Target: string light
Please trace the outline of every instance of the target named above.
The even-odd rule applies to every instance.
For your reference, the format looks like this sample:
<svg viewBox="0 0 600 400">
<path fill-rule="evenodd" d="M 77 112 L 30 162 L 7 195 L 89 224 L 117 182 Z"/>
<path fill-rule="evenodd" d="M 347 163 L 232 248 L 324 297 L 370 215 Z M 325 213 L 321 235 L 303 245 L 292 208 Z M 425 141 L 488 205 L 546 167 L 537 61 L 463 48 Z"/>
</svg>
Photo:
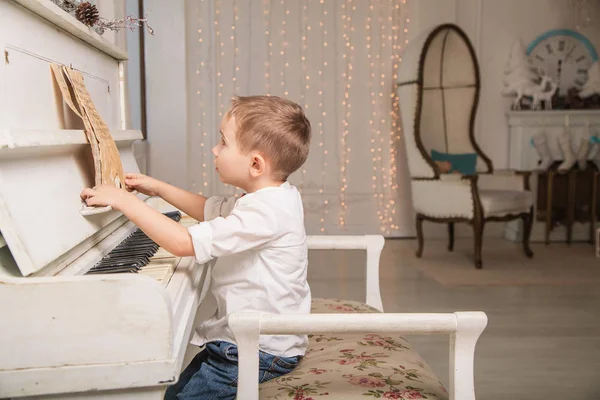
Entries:
<svg viewBox="0 0 600 400">
<path fill-rule="evenodd" d="M 393 15 L 396 19 L 395 27 L 397 32 L 394 35 L 394 41 L 396 45 L 393 62 L 393 82 L 394 88 L 397 81 L 399 67 L 402 60 L 400 54 L 402 47 L 400 40 L 401 35 L 400 31 L 401 27 L 398 21 L 402 21 L 404 26 L 403 31 L 405 39 L 404 44 L 408 43 L 408 27 L 410 22 L 410 18 L 407 12 L 407 8 L 396 3 Z M 398 190 L 396 161 L 398 152 L 398 148 L 397 144 L 401 137 L 402 129 L 400 122 L 400 118 L 399 97 L 395 89 L 392 94 L 394 101 L 392 105 L 393 118 L 392 127 L 390 134 L 393 144 L 391 153 L 392 157 L 390 162 L 393 168 L 391 178 L 392 182 L 391 191 L 396 194 Z M 399 227 L 395 222 L 397 218 L 396 211 L 396 203 L 394 199 L 390 199 L 391 210 L 390 229 L 398 231 Z M 406 4 L 408 0 L 402 0 L 402 4 Z"/>
<path fill-rule="evenodd" d="M 369 100 L 368 119 L 370 132 L 369 145 L 373 171 L 370 187 L 377 210 L 377 221 L 382 232 L 389 233 L 397 230 L 396 200 L 398 191 L 396 162 L 398 149 L 396 145 L 402 134 L 399 119 L 399 100 L 395 90 L 398 69 L 401 62 L 400 51 L 408 41 L 407 36 L 410 19 L 406 12 L 406 0 L 370 1 L 366 3 L 369 15 L 366 28 L 367 64 L 356 56 L 354 46 L 364 21 L 355 9 L 365 3 L 351 0 L 338 1 L 328 0 L 302 0 L 296 3 L 283 0 L 263 0 L 264 56 L 264 87 L 268 94 L 280 94 L 299 93 L 299 100 L 313 124 L 315 135 L 311 166 L 321 163 L 321 170 L 304 167 L 299 171 L 302 175 L 299 189 L 305 191 L 311 188 L 311 177 L 316 181 L 318 201 L 312 205 L 319 218 L 321 232 L 332 229 L 327 216 L 339 195 L 339 229 L 346 230 L 348 209 L 352 207 L 353 196 L 349 194 L 349 186 L 358 184 L 348 170 L 352 154 L 351 143 L 361 143 L 360 135 L 349 136 L 359 129 L 359 114 L 352 112 L 352 98 L 363 94 Z M 196 107 L 201 108 L 194 115 L 198 134 L 202 134 L 202 179 L 191 183 L 205 189 L 214 180 L 210 169 L 210 144 L 212 128 L 219 125 L 228 105 L 230 81 L 236 94 L 246 83 L 250 92 L 250 82 L 243 81 L 261 77 L 241 73 L 248 60 L 255 61 L 250 55 L 247 60 L 240 60 L 238 31 L 248 25 L 260 33 L 260 21 L 253 27 L 250 15 L 242 15 L 239 0 L 229 2 L 200 0 L 206 9 L 212 8 L 214 26 L 204 14 L 198 21 L 198 49 L 202 55 L 196 69 L 198 79 Z M 339 193 L 327 191 L 330 151 L 335 150 L 336 142 L 339 149 Z M 369 92 L 364 92 L 364 86 L 351 86 L 359 71 L 357 61 L 369 72 L 366 84 Z M 328 43 L 331 35 L 328 29 L 344 38 L 340 42 Z M 328 143 L 325 137 L 325 127 L 336 133 Z M 274 46 L 278 57 L 276 65 L 272 63 Z M 218 115 L 211 115 L 210 104 L 214 104 Z M 361 18 L 359 27 L 355 23 L 354 16 Z M 310 48 L 311 44 L 320 46 L 313 52 Z M 208 40 L 211 28 L 214 40 Z M 334 63 L 338 54 L 341 62 Z M 299 58 L 300 63 L 290 66 Z M 288 31 L 292 26 L 296 32 Z M 273 90 L 273 85 L 281 90 Z"/>
<path fill-rule="evenodd" d="M 218 48 L 215 63 L 215 68 L 217 79 L 217 92 L 218 114 L 219 118 L 216 122 L 217 127 L 219 127 L 225 111 L 224 88 L 224 81 L 222 76 L 224 69 L 222 66 L 222 61 L 225 55 L 225 44 L 222 37 L 220 24 L 221 8 L 221 0 L 215 0 L 215 16 L 214 20 L 215 30 L 215 39 L 218 44 Z M 223 185 L 229 193 L 231 189 L 229 184 L 223 184 Z"/>
<path fill-rule="evenodd" d="M 204 14 L 202 9 L 204 0 L 201 0 L 198 15 L 198 52 L 200 56 L 196 71 L 199 83 L 197 92 L 198 100 L 198 106 L 200 111 L 197 125 L 198 131 L 201 132 L 201 138 L 200 147 L 202 156 L 201 159 L 201 186 L 199 194 L 203 196 L 205 188 L 208 186 L 207 175 L 207 162 L 206 141 L 207 133 L 205 129 L 205 119 L 206 115 L 205 108 L 205 95 L 204 91 L 205 87 L 205 75 L 203 72 L 207 67 L 208 64 L 204 58 L 203 47 L 204 22 L 202 17 Z M 192 184 L 192 189 L 196 191 L 196 185 L 194 181 Z M 191 156 L 189 161 L 192 161 Z"/>
<path fill-rule="evenodd" d="M 232 79 L 232 86 L 233 90 L 232 99 L 239 93 L 238 78 L 239 65 L 238 64 L 238 57 L 239 49 L 237 45 L 237 32 L 236 27 L 238 19 L 239 21 L 237 0 L 233 0 L 233 18 L 231 26 L 231 33 L 230 40 L 231 40 L 233 49 L 232 54 L 233 59 L 232 66 L 233 64 Z M 237 198 L 242 194 L 237 187 L 233 185 L 227 185 L 231 189 L 230 193 Z"/>
<path fill-rule="evenodd" d="M 372 177 L 371 186 L 377 210 L 377 217 L 380 224 L 380 231 L 387 235 L 400 228 L 396 223 L 396 194 L 398 190 L 396 161 L 398 152 L 397 143 L 401 135 L 401 126 L 399 122 L 399 100 L 395 88 L 398 68 L 402 60 L 400 56 L 402 39 L 407 43 L 408 25 L 411 19 L 405 13 L 406 0 L 389 0 L 388 5 L 389 9 L 386 28 L 383 17 L 384 13 L 384 4 L 379 3 L 377 25 L 380 42 L 378 47 L 374 43 L 374 29 L 373 12 L 376 2 L 371 2 L 367 19 L 366 32 L 367 61 L 369 65 L 369 79 L 368 86 L 370 97 L 370 112 L 369 125 L 371 132 L 371 146 L 370 151 L 372 163 Z M 386 93 L 390 88 L 391 110 L 387 105 L 387 97 Z M 385 131 L 389 132 L 389 148 L 385 143 Z M 374 85 L 379 80 L 379 91 Z M 388 58 L 391 63 L 391 69 L 386 61 Z M 387 169 L 385 161 L 389 161 Z M 391 76 L 386 71 L 391 71 Z M 386 118 L 389 114 L 389 122 Z"/>
<path fill-rule="evenodd" d="M 233 21 L 231 27 L 231 39 L 233 46 L 233 75 L 232 79 L 235 95 L 239 92 L 238 80 L 238 76 L 239 66 L 237 60 L 237 56 L 239 52 L 239 49 L 237 45 L 237 37 L 236 24 L 239 19 L 238 12 L 237 0 L 233 0 Z"/>
<path fill-rule="evenodd" d="M 377 209 L 376 212 L 378 220 L 382 225 L 382 201 L 380 197 L 381 189 L 380 175 L 377 173 L 380 168 L 380 163 L 378 163 L 378 159 L 377 144 L 379 141 L 380 130 L 376 130 L 375 123 L 377 119 L 377 99 L 375 93 L 376 89 L 373 84 L 376 76 L 375 64 L 373 54 L 373 46 L 372 42 L 373 32 L 373 13 L 374 5 L 371 3 L 368 8 L 367 23 L 365 27 L 367 34 L 366 42 L 367 54 L 367 59 L 369 66 L 369 77 L 367 86 L 369 91 L 370 99 L 370 107 L 371 115 L 369 121 L 369 128 L 371 132 L 371 146 L 370 150 L 372 161 L 372 169 L 373 173 L 371 186 L 373 190 L 373 194 Z"/>
<path fill-rule="evenodd" d="M 406 25 L 404 29 L 405 37 L 404 43 L 407 44 L 408 44 L 408 28 Z M 406 5 L 407 1 L 408 0 L 402 0 L 402 4 Z M 401 61 L 401 56 L 400 59 Z M 409 22 L 408 20 L 407 22 Z"/>
<path fill-rule="evenodd" d="M 346 194 L 348 187 L 348 179 L 347 172 L 349 161 L 349 154 L 352 150 L 348 145 L 349 126 L 351 114 L 351 105 L 350 94 L 352 75 L 352 55 L 353 47 L 351 43 L 351 33 L 353 29 L 352 22 L 353 11 L 355 8 L 352 4 L 352 0 L 345 0 L 342 6 L 342 11 L 344 45 L 343 58 L 346 63 L 344 75 L 345 81 L 344 94 L 342 102 L 344 110 L 344 116 L 342 122 L 343 127 L 341 139 L 341 156 L 342 164 L 340 168 L 341 174 L 340 203 L 340 226 L 344 229 L 347 210 Z"/>
<path fill-rule="evenodd" d="M 284 8 L 284 16 L 281 22 L 282 27 L 281 31 L 282 39 L 280 55 L 283 57 L 283 67 L 280 73 L 281 77 L 281 86 L 283 91 L 283 95 L 287 97 L 288 96 L 288 92 L 286 88 L 286 71 L 290 64 L 287 61 L 286 51 L 288 43 L 287 44 L 286 33 L 287 17 L 290 12 L 285 5 L 285 0 L 281 0 L 280 3 Z"/>
<path fill-rule="evenodd" d="M 310 87 L 310 77 L 308 73 L 307 62 L 308 36 L 308 0 L 303 0 L 300 4 L 301 9 L 299 14 L 300 18 L 301 35 L 300 59 L 302 74 L 300 97 L 301 102 L 304 103 L 305 112 L 308 112 L 309 105 L 306 100 L 306 94 Z M 301 177 L 301 182 L 299 186 L 300 193 L 303 193 L 307 170 L 306 163 L 302 166 Z"/>
<path fill-rule="evenodd" d="M 387 204 L 385 206 L 385 210 L 387 218 L 385 221 L 385 234 L 389 234 L 393 232 L 395 228 L 394 224 L 396 211 L 394 195 L 397 191 L 396 178 L 396 159 L 397 149 L 395 137 L 397 133 L 398 118 L 397 107 L 395 84 L 397 80 L 397 67 L 396 58 L 399 52 L 397 44 L 397 16 L 396 5 L 394 0 L 390 0 L 390 13 L 388 20 L 391 26 L 391 31 L 388 35 L 388 42 L 391 49 L 390 61 L 392 64 L 392 78 L 389 84 L 393 89 L 389 96 L 392 101 L 392 106 L 389 113 L 391 124 L 389 128 L 389 167 L 388 174 L 389 180 L 387 184 L 389 188 L 390 194 Z"/>
<path fill-rule="evenodd" d="M 223 116 L 225 107 L 223 97 L 223 88 L 224 86 L 222 77 L 221 66 L 221 61 L 225 54 L 224 49 L 224 43 L 222 40 L 221 35 L 220 24 L 219 26 L 220 14 L 221 0 L 216 0 L 215 5 L 215 19 L 214 23 L 215 27 L 215 40 L 219 43 L 219 47 L 218 54 L 215 61 L 215 67 L 217 78 L 217 93 L 219 106 L 218 115 L 220 117 L 218 122 L 220 125 L 220 120 Z"/>
<path fill-rule="evenodd" d="M 377 159 L 379 167 L 379 172 L 381 176 L 381 190 L 378 194 L 379 208 L 380 214 L 378 218 L 382 224 L 386 224 L 388 217 L 387 208 L 385 207 L 383 198 L 387 188 L 388 173 L 387 169 L 384 165 L 383 158 L 384 139 L 382 131 L 386 129 L 387 124 L 384 107 L 386 104 L 385 102 L 384 91 L 390 87 L 386 85 L 385 75 L 386 69 L 385 55 L 384 57 L 386 45 L 386 26 L 383 17 L 383 7 L 380 3 L 378 15 L 378 22 L 380 41 L 379 51 L 377 55 L 379 62 L 379 71 L 378 75 L 380 82 L 378 95 L 379 99 L 378 128 L 377 132 L 378 136 L 378 152 Z M 385 226 L 381 226 L 380 230 L 385 233 Z"/>
<path fill-rule="evenodd" d="M 327 115 L 324 106 L 323 94 L 325 89 L 326 83 L 325 74 L 328 64 L 325 58 L 325 49 L 328 45 L 327 38 L 327 29 L 325 23 L 327 19 L 327 11 L 325 8 L 325 0 L 320 0 L 320 4 L 322 19 L 319 24 L 321 31 L 322 46 L 320 46 L 320 66 L 318 72 L 320 78 L 320 86 L 318 92 L 319 120 L 318 124 L 320 141 L 319 146 L 322 150 L 322 159 L 323 167 L 321 171 L 321 181 L 319 191 L 322 203 L 322 214 L 320 220 L 320 232 L 326 232 L 325 224 L 329 210 L 329 201 L 326 196 L 325 190 L 326 174 L 328 167 L 328 151 L 325 146 L 324 126 L 324 122 Z"/>
<path fill-rule="evenodd" d="M 392 193 L 397 193 L 398 189 L 397 178 L 397 168 L 396 163 L 398 151 L 397 141 L 401 138 L 401 132 L 399 98 L 395 89 L 390 96 L 393 100 L 390 115 L 392 122 L 390 132 L 390 185 Z M 410 18 L 406 15 L 405 10 L 401 8 L 399 4 L 393 4 L 392 14 L 393 18 L 392 41 L 392 54 L 391 58 L 392 64 L 392 87 L 394 87 L 398 77 L 398 71 L 401 60 L 400 53 L 402 47 L 400 43 L 400 29 L 399 21 L 404 17 L 404 33 L 408 33 L 408 25 Z M 388 233 L 399 229 L 399 225 L 395 224 L 396 218 L 396 201 L 392 196 L 386 206 L 390 211 L 390 215 L 388 219 L 389 229 Z"/>
<path fill-rule="evenodd" d="M 271 91 L 270 76 L 271 70 L 272 46 L 270 24 L 270 0 L 264 0 L 263 3 L 264 29 L 266 41 L 266 45 L 267 59 L 265 62 L 265 83 L 266 93 L 269 95 Z"/>
</svg>

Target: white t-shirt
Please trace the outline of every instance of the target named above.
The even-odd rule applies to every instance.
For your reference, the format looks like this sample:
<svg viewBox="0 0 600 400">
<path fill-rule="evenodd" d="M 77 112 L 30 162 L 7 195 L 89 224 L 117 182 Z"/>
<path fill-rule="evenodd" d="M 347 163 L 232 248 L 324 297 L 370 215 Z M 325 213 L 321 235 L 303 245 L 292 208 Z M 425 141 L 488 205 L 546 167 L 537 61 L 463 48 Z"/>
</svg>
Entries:
<svg viewBox="0 0 600 400">
<path fill-rule="evenodd" d="M 205 221 L 188 228 L 192 238 L 197 262 L 202 263 L 218 258 L 211 275 L 211 291 L 217 303 L 217 310 L 213 316 L 198 326 L 192 343 L 198 345 L 218 340 L 236 343 L 227 323 L 227 316 L 234 312 L 260 312 L 278 314 L 310 314 L 311 293 L 307 280 L 307 242 L 304 225 L 304 213 L 300 194 L 295 187 L 286 182 L 278 187 L 268 187 L 246 195 L 236 200 L 213 196 L 207 200 L 205 207 Z M 260 335 L 259 350 L 278 356 L 290 357 L 305 354 L 308 342 L 307 335 Z"/>
</svg>

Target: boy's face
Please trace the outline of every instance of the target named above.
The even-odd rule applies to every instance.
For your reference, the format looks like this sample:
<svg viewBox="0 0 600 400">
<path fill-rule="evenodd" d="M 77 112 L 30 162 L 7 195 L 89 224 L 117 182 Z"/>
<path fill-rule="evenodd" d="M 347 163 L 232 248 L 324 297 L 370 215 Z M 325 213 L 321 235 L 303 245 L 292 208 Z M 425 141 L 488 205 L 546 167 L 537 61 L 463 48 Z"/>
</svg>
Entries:
<svg viewBox="0 0 600 400">
<path fill-rule="evenodd" d="M 237 129 L 234 115 L 229 118 L 226 113 L 222 120 L 220 128 L 220 142 L 212 150 L 215 157 L 215 166 L 220 178 L 223 183 L 229 184 L 244 189 L 244 184 L 248 182 L 250 177 L 251 156 L 240 152 L 236 142 L 236 135 Z"/>
</svg>

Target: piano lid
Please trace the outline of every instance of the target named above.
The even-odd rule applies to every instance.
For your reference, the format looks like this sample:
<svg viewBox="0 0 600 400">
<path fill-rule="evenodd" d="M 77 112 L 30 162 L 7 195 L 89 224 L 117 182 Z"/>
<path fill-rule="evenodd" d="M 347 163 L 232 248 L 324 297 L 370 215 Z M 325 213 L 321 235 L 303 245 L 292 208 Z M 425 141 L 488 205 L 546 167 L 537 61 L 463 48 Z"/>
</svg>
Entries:
<svg viewBox="0 0 600 400">
<path fill-rule="evenodd" d="M 90 237 L 121 215 L 116 211 L 84 217 L 80 214 L 81 204 L 79 195 L 83 188 L 93 186 L 94 179 L 91 149 L 82 130 L 3 130 L 0 134 L 0 230 L 21 272 L 25 276 L 38 271 L 53 262 Z M 113 131 L 112 135 L 119 150 L 124 170 L 128 172 L 139 172 L 133 153 L 132 145 L 135 140 L 143 139 L 140 131 Z"/>
</svg>

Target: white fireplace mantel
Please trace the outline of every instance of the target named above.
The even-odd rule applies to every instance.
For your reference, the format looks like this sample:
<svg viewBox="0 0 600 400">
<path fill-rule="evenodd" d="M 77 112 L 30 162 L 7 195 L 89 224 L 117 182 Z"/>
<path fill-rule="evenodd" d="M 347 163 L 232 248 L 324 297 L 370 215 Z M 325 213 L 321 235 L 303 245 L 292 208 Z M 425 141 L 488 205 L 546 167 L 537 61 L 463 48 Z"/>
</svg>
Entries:
<svg viewBox="0 0 600 400">
<path fill-rule="evenodd" d="M 531 143 L 532 137 L 540 133 L 546 133 L 549 146 L 554 159 L 560 161 L 563 157 L 557 142 L 557 136 L 567 129 L 572 133 L 572 147 L 576 153 L 582 139 L 589 140 L 589 136 L 600 136 L 600 110 L 555 110 L 551 111 L 512 111 L 507 113 L 509 132 L 509 168 L 521 170 L 536 170 L 539 159 L 538 153 Z"/>
<path fill-rule="evenodd" d="M 551 110 L 546 111 L 511 111 L 507 113 L 507 119 L 509 130 L 509 168 L 517 170 L 534 171 L 538 168 L 539 156 L 537 151 L 532 144 L 532 138 L 541 133 L 546 135 L 547 141 L 554 160 L 562 160 L 563 156 L 558 144 L 558 136 L 566 130 L 571 133 L 572 138 L 571 143 L 574 152 L 577 153 L 582 140 L 588 140 L 593 136 L 600 136 L 600 110 Z M 512 240 L 520 240 L 523 228 L 518 221 L 507 224 L 506 237 Z M 573 240 L 587 240 L 589 233 L 588 224 L 577 224 L 573 225 Z M 544 240 L 544 223 L 534 219 L 534 223 L 531 238 L 535 242 Z M 565 241 L 565 228 L 558 227 L 553 230 L 550 237 L 550 241 Z M 534 204 L 537 200 L 537 175 L 533 174 L 531 180 L 531 189 L 534 194 Z"/>
</svg>

